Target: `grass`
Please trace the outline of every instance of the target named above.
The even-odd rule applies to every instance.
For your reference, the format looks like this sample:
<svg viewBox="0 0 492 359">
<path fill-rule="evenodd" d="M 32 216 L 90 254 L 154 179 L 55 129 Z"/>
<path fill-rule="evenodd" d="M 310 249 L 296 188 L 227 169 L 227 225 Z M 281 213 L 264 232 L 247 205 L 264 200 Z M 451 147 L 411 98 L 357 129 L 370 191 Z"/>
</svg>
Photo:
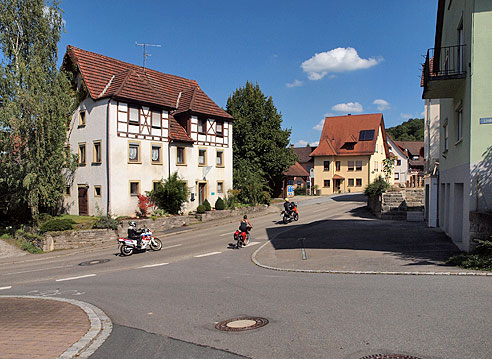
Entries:
<svg viewBox="0 0 492 359">
<path fill-rule="evenodd" d="M 22 238 L 23 239 L 16 239 L 7 234 L 0 235 L 0 239 L 5 241 L 5 242 L 9 244 L 17 247 L 32 254 L 36 254 L 43 253 L 43 251 L 32 243 Z"/>
</svg>

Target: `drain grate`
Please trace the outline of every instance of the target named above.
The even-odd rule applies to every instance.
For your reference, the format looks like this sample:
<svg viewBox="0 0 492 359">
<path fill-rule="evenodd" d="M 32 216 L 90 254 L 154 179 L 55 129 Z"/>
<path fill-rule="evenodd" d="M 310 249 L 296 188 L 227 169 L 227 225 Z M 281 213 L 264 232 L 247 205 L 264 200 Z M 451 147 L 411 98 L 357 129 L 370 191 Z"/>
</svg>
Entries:
<svg viewBox="0 0 492 359">
<path fill-rule="evenodd" d="M 79 262 L 79 266 L 88 266 L 100 264 L 105 263 L 110 261 L 110 259 L 97 259 L 89 261 L 88 261 L 80 263 Z"/>
<path fill-rule="evenodd" d="M 374 355 L 365 356 L 359 359 L 422 359 L 412 356 L 400 354 L 372 354 Z"/>
<path fill-rule="evenodd" d="M 222 331 L 228 331 L 233 332 L 250 330 L 259 328 L 265 326 L 270 322 L 266 318 L 256 317 L 239 317 L 219 322 L 215 326 L 215 328 Z"/>
</svg>

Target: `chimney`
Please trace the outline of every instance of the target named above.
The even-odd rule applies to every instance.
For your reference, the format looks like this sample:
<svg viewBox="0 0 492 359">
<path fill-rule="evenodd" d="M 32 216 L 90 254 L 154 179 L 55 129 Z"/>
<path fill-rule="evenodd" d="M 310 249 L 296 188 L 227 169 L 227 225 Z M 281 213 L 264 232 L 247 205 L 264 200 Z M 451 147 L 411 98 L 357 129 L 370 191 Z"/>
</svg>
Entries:
<svg viewBox="0 0 492 359">
<path fill-rule="evenodd" d="M 293 149 L 294 148 L 294 144 L 290 144 L 290 148 Z"/>
</svg>

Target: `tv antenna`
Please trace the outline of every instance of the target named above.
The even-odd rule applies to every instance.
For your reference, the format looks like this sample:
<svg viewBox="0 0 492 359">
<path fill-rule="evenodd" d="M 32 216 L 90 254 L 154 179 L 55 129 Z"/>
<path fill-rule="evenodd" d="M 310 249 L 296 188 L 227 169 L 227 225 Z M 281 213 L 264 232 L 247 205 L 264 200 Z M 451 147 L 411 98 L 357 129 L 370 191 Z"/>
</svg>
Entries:
<svg viewBox="0 0 492 359">
<path fill-rule="evenodd" d="M 152 47 L 161 47 L 161 45 L 159 44 L 152 44 L 140 43 L 142 44 L 135 42 L 136 46 L 142 46 L 143 48 L 143 67 L 145 70 L 146 66 L 146 58 L 152 55 L 146 52 L 146 48 L 147 46 Z"/>
</svg>

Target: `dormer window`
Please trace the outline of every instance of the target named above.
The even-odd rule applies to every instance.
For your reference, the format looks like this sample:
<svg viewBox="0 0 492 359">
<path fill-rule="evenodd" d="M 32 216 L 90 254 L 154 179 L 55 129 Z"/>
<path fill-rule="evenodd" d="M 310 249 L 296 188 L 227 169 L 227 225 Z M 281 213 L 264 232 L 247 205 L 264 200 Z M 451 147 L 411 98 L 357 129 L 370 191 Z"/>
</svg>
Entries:
<svg viewBox="0 0 492 359">
<path fill-rule="evenodd" d="M 206 119 L 199 119 L 198 122 L 198 133 L 202 134 L 206 134 Z"/>
<path fill-rule="evenodd" d="M 87 114 L 86 110 L 81 110 L 79 113 L 79 122 L 78 126 L 81 127 L 85 127 L 86 125 L 86 120 Z"/>
<path fill-rule="evenodd" d="M 412 160 L 419 160 L 419 156 L 417 155 L 413 156 L 412 155 Z"/>
</svg>

